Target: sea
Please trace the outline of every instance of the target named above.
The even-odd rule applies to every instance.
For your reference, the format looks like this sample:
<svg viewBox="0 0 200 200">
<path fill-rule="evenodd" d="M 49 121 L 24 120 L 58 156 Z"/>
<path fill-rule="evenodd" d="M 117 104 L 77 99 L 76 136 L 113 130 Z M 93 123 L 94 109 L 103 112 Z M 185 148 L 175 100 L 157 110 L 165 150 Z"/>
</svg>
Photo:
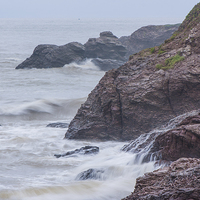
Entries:
<svg viewBox="0 0 200 200">
<path fill-rule="evenodd" d="M 22 69 L 16 70 L 15 67 L 31 55 L 35 47 L 40 44 L 48 44 L 63 45 L 75 41 L 85 44 L 89 38 L 98 38 L 101 31 L 111 31 L 118 37 L 130 35 L 140 27 L 148 25 L 160 25 L 181 23 L 183 19 L 158 19 L 60 19 L 0 19 L 0 140 L 0 200 L 119 200 L 130 194 L 134 189 L 136 178 L 154 170 L 158 168 L 153 159 L 149 162 L 143 163 L 136 154 L 125 152 L 120 149 L 129 142 L 119 142 L 113 141 L 101 142 L 72 140 L 64 139 L 67 128 L 59 128 L 47 127 L 48 124 L 57 122 L 68 123 L 73 119 L 78 109 L 105 73 L 88 60 L 81 64 L 71 63 L 61 68 L 41 69 Z M 98 154 L 92 155 L 79 155 L 57 158 L 53 154 L 62 154 L 89 145 L 94 146 L 98 146 L 100 150 Z M 104 171 L 97 179 L 78 180 L 77 175 L 89 169 L 95 169 Z M 144 141 L 144 138 L 136 141 L 137 145 Z"/>
</svg>

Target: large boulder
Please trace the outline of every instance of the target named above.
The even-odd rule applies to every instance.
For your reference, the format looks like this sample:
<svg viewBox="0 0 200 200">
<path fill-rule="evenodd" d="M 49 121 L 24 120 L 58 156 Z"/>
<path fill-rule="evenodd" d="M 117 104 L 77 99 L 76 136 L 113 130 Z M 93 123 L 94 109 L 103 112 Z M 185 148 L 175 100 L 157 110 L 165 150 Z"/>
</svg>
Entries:
<svg viewBox="0 0 200 200">
<path fill-rule="evenodd" d="M 72 62 L 78 62 L 82 61 L 85 57 L 85 49 L 83 45 L 79 43 L 75 42 L 73 42 L 62 46 L 52 45 L 38 45 L 35 49 L 32 55 L 23 62 L 16 67 L 16 69 L 33 68 L 53 68 L 62 67 L 66 64 L 68 64 Z"/>
<path fill-rule="evenodd" d="M 74 118 L 71 122 L 65 137 L 72 139 L 118 140 L 131 140 L 136 138 L 140 135 L 162 125 L 178 115 L 200 108 L 200 54 L 199 50 L 200 40 L 200 26 L 199 21 L 200 15 L 195 15 L 197 17 L 185 22 L 180 26 L 178 30 L 166 43 L 159 47 L 155 47 L 154 51 L 147 49 L 140 52 L 135 55 L 131 56 L 129 61 L 119 68 L 108 71 L 95 88 L 89 95 L 87 100 L 81 107 Z M 200 12 L 197 8 L 197 14 Z"/>
<path fill-rule="evenodd" d="M 170 38 L 175 31 L 179 28 L 180 24 L 176 24 L 174 25 L 151 25 L 142 27 L 134 32 L 129 36 L 124 36 L 119 38 L 119 41 L 125 46 L 127 50 L 126 57 L 130 57 L 129 56 L 142 50 L 148 48 L 161 45 L 166 39 Z"/>
<path fill-rule="evenodd" d="M 84 45 L 87 59 L 88 58 L 97 58 L 106 59 L 121 60 L 125 60 L 125 56 L 127 52 L 126 47 L 122 45 L 122 44 L 118 39 L 117 37 L 113 35 L 113 33 L 109 31 L 107 31 L 100 33 L 100 38 L 90 38 Z"/>
<path fill-rule="evenodd" d="M 188 117 L 181 122 L 177 127 L 162 134 L 158 136 L 155 140 L 151 149 L 150 154 L 154 154 L 157 158 L 157 159 L 161 159 L 167 161 L 174 161 L 182 157 L 185 157 L 200 158 L 200 115 L 198 115 L 194 116 Z"/>
<path fill-rule="evenodd" d="M 190 158 L 182 158 L 172 163 L 169 167 L 168 167 L 154 171 L 155 172 L 145 174 L 144 176 L 137 178 L 134 192 L 129 196 L 122 200 L 169 200 L 167 199 L 176 200 L 190 200 L 188 199 L 198 200 L 200 196 L 200 159 Z"/>
</svg>

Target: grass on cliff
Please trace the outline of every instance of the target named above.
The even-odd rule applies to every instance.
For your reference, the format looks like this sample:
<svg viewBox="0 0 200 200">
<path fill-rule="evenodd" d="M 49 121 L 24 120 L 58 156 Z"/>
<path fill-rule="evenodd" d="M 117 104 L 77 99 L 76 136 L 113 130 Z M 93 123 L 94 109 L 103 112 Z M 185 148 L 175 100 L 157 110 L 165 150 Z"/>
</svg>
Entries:
<svg viewBox="0 0 200 200">
<path fill-rule="evenodd" d="M 176 55 L 170 58 L 166 59 L 164 65 L 162 64 L 157 64 L 156 67 L 157 69 L 161 69 L 165 70 L 173 68 L 175 64 L 183 60 L 184 60 L 184 56 L 181 56 L 177 54 Z"/>
<path fill-rule="evenodd" d="M 165 43 L 168 43 L 174 40 L 180 33 L 184 33 L 189 31 L 194 27 L 200 22 L 200 3 L 199 3 L 193 7 L 193 8 L 186 17 L 184 21 L 182 23 L 179 28 L 169 39 L 165 40 Z"/>
</svg>

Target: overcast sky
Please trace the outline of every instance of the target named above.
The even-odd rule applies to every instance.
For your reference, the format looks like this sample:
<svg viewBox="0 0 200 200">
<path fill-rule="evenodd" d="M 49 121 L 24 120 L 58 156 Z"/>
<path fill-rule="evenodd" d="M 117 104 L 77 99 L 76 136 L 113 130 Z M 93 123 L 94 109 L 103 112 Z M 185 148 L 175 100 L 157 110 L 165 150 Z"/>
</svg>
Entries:
<svg viewBox="0 0 200 200">
<path fill-rule="evenodd" d="M 200 0 L 0 0 L 0 18 L 47 18 L 56 19 L 60 18 L 69 19 L 85 18 L 90 19 L 96 18 L 121 19 L 146 18 L 182 18 L 184 19 L 187 14 Z"/>
</svg>

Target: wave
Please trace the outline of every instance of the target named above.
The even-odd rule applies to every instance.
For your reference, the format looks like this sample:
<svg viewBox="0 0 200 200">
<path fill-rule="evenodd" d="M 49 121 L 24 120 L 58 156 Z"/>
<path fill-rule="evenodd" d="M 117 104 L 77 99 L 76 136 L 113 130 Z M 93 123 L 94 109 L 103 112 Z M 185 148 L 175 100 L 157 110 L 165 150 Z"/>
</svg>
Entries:
<svg viewBox="0 0 200 200">
<path fill-rule="evenodd" d="M 22 117 L 22 119 L 33 120 L 42 119 L 42 118 L 50 120 L 57 119 L 61 119 L 74 116 L 77 110 L 80 106 L 85 100 L 87 98 L 80 98 L 76 99 L 49 99 L 45 99 L 37 100 L 32 102 L 28 102 L 16 105 L 17 104 L 6 106 L 0 107 L 0 117 L 2 121 L 3 119 L 1 118 L 8 117 L 13 118 L 18 117 Z"/>
<path fill-rule="evenodd" d="M 73 62 L 69 64 L 64 65 L 65 68 L 71 68 L 86 69 L 95 70 L 99 70 L 99 67 L 95 65 L 92 61 L 92 59 L 86 59 L 86 60 L 79 63 Z"/>
</svg>

